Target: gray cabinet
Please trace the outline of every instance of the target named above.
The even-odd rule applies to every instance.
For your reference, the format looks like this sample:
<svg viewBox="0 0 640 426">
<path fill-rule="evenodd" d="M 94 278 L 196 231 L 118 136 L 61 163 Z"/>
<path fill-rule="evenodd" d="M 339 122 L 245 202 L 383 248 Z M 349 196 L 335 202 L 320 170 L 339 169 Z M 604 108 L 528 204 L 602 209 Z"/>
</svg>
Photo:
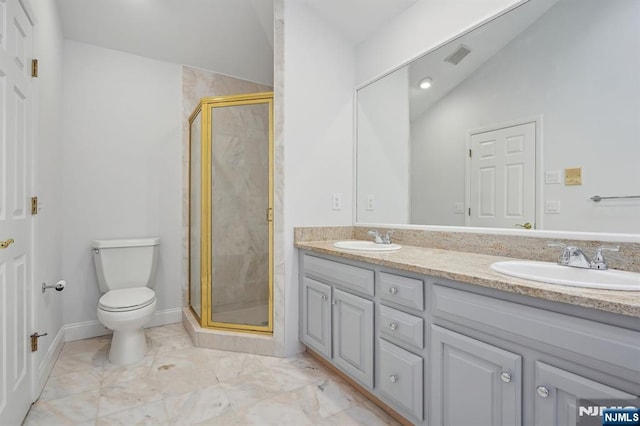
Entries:
<svg viewBox="0 0 640 426">
<path fill-rule="evenodd" d="M 321 354 L 329 358 L 331 357 L 331 287 L 328 285 L 304 276 L 302 288 L 302 305 L 301 309 L 302 321 L 301 340 L 307 345 Z"/>
<path fill-rule="evenodd" d="M 535 362 L 536 393 L 534 405 L 535 409 L 535 426 L 576 426 L 578 398 L 628 400 L 634 400 L 635 396 L 587 378 L 547 364 L 542 362 Z"/>
<path fill-rule="evenodd" d="M 303 343 L 333 362 L 338 367 L 365 386 L 372 388 L 374 380 L 374 302 L 349 292 L 355 290 L 368 294 L 373 294 L 373 271 L 306 255 L 305 260 L 305 268 L 301 277 L 301 323 L 300 338 Z"/>
<path fill-rule="evenodd" d="M 436 326 L 432 326 L 431 357 L 432 378 L 431 425 L 470 425 L 517 426 L 522 423 L 521 409 L 522 399 L 522 360 L 521 356 L 455 332 Z"/>
<path fill-rule="evenodd" d="M 382 339 L 379 339 L 379 382 L 377 386 L 382 395 L 390 399 L 398 406 L 402 407 L 417 419 L 423 420 L 423 359 L 420 357 Z"/>
<path fill-rule="evenodd" d="M 334 288 L 333 321 L 333 359 L 336 365 L 355 378 L 369 387 L 373 387 L 373 302 Z"/>
<path fill-rule="evenodd" d="M 519 296 L 440 278 L 436 278 L 352 260 L 302 252 L 300 259 L 300 339 L 307 346 L 323 356 L 411 422 L 419 425 L 563 426 L 576 424 L 578 398 L 633 399 L 633 395 L 640 395 L 640 325 L 614 316 L 598 316 L 588 309 Z"/>
</svg>

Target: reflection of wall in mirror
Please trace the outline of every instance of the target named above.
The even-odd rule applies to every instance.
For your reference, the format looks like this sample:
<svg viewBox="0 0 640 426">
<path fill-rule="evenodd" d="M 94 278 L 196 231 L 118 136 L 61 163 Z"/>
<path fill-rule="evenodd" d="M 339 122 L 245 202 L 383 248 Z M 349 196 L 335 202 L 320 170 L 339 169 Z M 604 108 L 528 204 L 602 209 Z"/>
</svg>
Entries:
<svg viewBox="0 0 640 426">
<path fill-rule="evenodd" d="M 543 214 L 543 229 L 610 232 L 640 232 L 640 201 L 597 203 L 588 200 L 593 195 L 639 195 L 640 170 L 638 166 L 640 155 L 640 40 L 637 24 L 640 19 L 640 2 L 633 0 L 563 0 L 456 88 L 411 124 L 411 153 L 412 223 L 462 225 L 465 217 L 454 213 L 454 202 L 464 199 L 464 168 L 468 134 L 470 130 L 516 120 L 542 117 L 543 164 L 538 166 L 539 172 L 582 166 L 584 178 L 582 186 L 543 185 L 543 200 L 560 200 L 560 214 Z M 432 212 L 420 206 L 429 205 Z"/>
<path fill-rule="evenodd" d="M 399 224 L 408 222 L 409 173 L 407 167 L 409 160 L 409 122 L 408 71 L 404 69 L 390 75 L 369 87 L 367 91 L 360 91 L 358 95 L 358 158 L 357 221 L 368 223 L 378 222 Z"/>
</svg>

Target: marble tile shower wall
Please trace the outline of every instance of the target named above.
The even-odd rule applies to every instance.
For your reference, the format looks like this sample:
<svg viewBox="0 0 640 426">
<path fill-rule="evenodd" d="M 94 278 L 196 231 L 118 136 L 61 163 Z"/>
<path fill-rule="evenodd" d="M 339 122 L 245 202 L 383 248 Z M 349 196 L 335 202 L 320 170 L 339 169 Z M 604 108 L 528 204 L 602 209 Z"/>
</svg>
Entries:
<svg viewBox="0 0 640 426">
<path fill-rule="evenodd" d="M 214 314 L 268 303 L 268 226 L 265 216 L 268 205 L 268 167 L 269 109 L 267 104 L 224 107 L 215 109 L 213 115 L 212 190 L 212 292 L 213 296 L 212 307 Z"/>
<path fill-rule="evenodd" d="M 189 225 L 188 221 L 189 195 L 189 135 L 188 118 L 201 99 L 205 97 L 233 95 L 247 93 L 256 93 L 274 90 L 271 86 L 265 85 L 207 71 L 184 66 L 182 70 L 183 78 L 183 193 L 183 249 L 184 256 L 182 272 L 183 280 L 183 299 L 185 307 L 188 302 L 188 281 L 189 249 L 188 245 Z M 229 263 L 229 267 L 235 267 L 239 270 L 243 269 L 247 271 L 253 268 L 246 259 L 237 258 Z M 219 296 L 229 298 L 233 297 L 233 290 L 227 290 L 228 296 L 224 296 L 225 292 L 221 292 Z M 230 232 L 234 231 L 243 232 L 236 227 L 228 226 Z M 237 208 L 229 206 L 229 211 Z M 258 258 L 253 262 L 261 262 Z M 231 141 L 227 140 L 227 144 L 231 144 Z M 247 235 L 245 240 L 250 241 Z"/>
</svg>

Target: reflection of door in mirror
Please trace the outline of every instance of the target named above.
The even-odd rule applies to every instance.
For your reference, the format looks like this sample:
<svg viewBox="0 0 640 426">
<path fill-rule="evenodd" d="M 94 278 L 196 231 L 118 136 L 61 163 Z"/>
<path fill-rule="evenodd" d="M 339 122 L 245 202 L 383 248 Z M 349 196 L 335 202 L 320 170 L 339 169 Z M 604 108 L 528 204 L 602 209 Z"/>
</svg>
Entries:
<svg viewBox="0 0 640 426">
<path fill-rule="evenodd" d="M 535 121 L 523 124 L 470 133 L 470 154 L 467 173 L 469 177 L 467 196 L 469 205 L 467 226 L 512 228 L 526 222 L 535 222 Z"/>
</svg>

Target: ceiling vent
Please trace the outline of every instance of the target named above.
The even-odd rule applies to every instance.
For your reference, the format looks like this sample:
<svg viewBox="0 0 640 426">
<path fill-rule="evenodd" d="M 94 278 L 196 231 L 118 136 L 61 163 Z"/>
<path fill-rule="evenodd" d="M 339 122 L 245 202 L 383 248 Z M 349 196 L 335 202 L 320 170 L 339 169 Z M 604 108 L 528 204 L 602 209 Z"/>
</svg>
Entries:
<svg viewBox="0 0 640 426">
<path fill-rule="evenodd" d="M 445 62 L 448 62 L 454 65 L 458 65 L 470 52 L 471 54 L 471 49 L 463 44 L 461 44 L 454 52 L 445 59 Z"/>
</svg>

